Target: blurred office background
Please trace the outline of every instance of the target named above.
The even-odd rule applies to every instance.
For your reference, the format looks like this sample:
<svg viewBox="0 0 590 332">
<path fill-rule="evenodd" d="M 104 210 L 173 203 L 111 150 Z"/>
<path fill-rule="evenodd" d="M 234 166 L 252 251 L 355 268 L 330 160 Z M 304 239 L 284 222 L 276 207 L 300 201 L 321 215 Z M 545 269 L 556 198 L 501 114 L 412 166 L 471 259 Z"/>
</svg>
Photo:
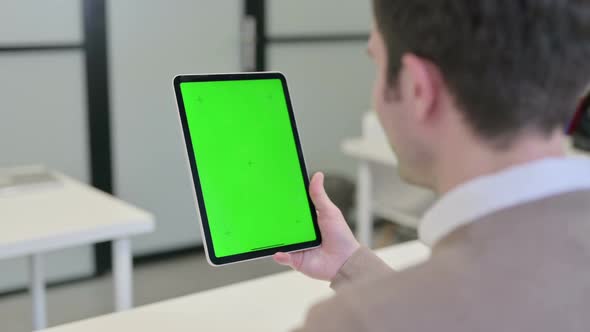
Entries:
<svg viewBox="0 0 590 332">
<path fill-rule="evenodd" d="M 202 257 L 202 246 L 172 90 L 172 79 L 176 74 L 270 70 L 282 71 L 287 75 L 308 169 L 328 172 L 340 202 L 349 203 L 356 175 L 356 161 L 342 154 L 340 147 L 344 138 L 360 136 L 362 115 L 369 109 L 374 69 L 365 51 L 371 22 L 370 1 L 309 0 L 287 1 L 239 0 L 1 0 L 0 9 L 0 167 L 43 164 L 105 191 L 154 214 L 157 227 L 154 233 L 133 239 L 133 252 L 136 258 L 136 304 L 142 304 L 283 270 L 269 261 L 240 265 L 220 271 L 208 267 Z M 57 286 L 50 288 L 49 313 L 51 325 L 111 312 L 107 278 L 110 267 L 109 243 L 49 253 L 46 266 L 49 281 Z M 26 261 L 20 258 L 0 261 L 0 329 L 4 331 L 29 330 Z M 80 304 L 70 301 L 78 295 Z M 0 220 L 1 225 L 12 221 Z"/>
</svg>

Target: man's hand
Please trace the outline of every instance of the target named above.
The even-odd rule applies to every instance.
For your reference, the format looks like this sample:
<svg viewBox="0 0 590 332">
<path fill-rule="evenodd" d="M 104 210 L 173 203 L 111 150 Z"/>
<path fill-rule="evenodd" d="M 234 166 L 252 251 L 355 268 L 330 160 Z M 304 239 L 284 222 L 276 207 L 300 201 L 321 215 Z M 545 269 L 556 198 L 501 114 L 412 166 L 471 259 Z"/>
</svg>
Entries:
<svg viewBox="0 0 590 332">
<path fill-rule="evenodd" d="M 322 243 L 321 247 L 305 251 L 293 253 L 276 253 L 273 257 L 278 264 L 291 266 L 295 270 L 299 271 L 308 276 L 317 279 L 331 281 L 336 275 L 346 261 L 360 246 L 347 224 L 341 212 L 338 208 L 329 198 L 324 188 L 324 175 L 321 173 L 316 173 L 313 177 L 310 184 L 310 195 L 317 210 L 318 222 L 322 238 Z"/>
</svg>

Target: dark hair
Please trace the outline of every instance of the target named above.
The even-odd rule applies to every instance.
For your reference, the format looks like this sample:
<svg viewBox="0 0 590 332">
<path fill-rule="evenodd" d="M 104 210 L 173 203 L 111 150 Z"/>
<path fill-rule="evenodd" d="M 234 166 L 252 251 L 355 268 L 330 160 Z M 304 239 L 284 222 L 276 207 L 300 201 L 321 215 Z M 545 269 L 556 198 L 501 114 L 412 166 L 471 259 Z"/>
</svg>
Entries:
<svg viewBox="0 0 590 332">
<path fill-rule="evenodd" d="M 395 86 L 401 65 L 401 57 L 408 52 L 430 61 L 439 68 L 448 87 L 469 124 L 480 137 L 507 144 L 523 130 L 532 129 L 547 135 L 560 126 L 564 128 L 575 112 L 576 105 L 590 81 L 590 0 L 373 0 L 377 27 L 383 36 L 388 54 L 388 71 L 389 83 Z"/>
</svg>

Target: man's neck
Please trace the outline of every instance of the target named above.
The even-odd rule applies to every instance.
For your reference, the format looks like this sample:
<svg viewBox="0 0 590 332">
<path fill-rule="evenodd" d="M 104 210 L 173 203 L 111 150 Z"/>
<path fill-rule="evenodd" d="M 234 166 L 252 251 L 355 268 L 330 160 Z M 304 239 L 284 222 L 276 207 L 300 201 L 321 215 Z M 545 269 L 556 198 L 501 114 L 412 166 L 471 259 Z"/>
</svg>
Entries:
<svg viewBox="0 0 590 332">
<path fill-rule="evenodd" d="M 441 194 L 445 194 L 460 185 L 476 178 L 495 173 L 514 166 L 520 165 L 547 158 L 565 156 L 565 136 L 557 130 L 552 136 L 546 137 L 535 135 L 524 136 L 517 140 L 508 148 L 500 149 L 484 144 L 477 140 L 462 140 L 468 143 L 457 146 L 441 158 L 437 173 L 436 191 Z"/>
</svg>

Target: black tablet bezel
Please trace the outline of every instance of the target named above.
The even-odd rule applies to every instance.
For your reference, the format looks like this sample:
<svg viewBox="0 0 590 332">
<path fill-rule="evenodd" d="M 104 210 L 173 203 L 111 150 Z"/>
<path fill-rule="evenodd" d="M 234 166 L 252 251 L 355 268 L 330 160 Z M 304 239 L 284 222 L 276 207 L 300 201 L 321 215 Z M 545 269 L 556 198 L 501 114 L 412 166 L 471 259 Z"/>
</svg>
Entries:
<svg viewBox="0 0 590 332">
<path fill-rule="evenodd" d="M 309 194 L 309 178 L 298 133 L 290 96 L 285 76 L 279 72 L 260 72 L 258 73 L 203 74 L 195 75 L 179 75 L 175 77 L 173 82 L 185 144 L 189 164 L 201 219 L 202 232 L 205 239 L 205 244 L 210 262 L 214 265 L 222 265 L 270 256 L 278 252 L 289 252 L 318 247 L 321 243 L 321 236 L 317 219 L 316 210 Z M 295 140 L 301 171 L 306 189 L 308 201 L 316 235 L 316 240 L 302 243 L 254 251 L 223 257 L 216 256 L 210 231 L 207 212 L 204 200 L 197 166 L 184 105 L 179 84 L 189 82 L 231 81 L 240 80 L 259 80 L 261 79 L 279 79 L 282 83 L 293 134 Z"/>
</svg>

